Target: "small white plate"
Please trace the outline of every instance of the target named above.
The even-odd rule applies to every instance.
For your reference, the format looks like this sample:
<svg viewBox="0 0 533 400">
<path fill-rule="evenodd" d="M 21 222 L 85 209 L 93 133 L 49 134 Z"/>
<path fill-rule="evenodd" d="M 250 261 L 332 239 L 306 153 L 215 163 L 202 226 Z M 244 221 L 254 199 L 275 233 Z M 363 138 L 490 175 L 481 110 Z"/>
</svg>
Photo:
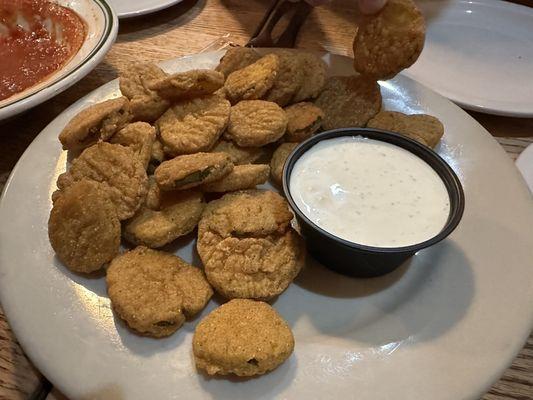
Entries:
<svg viewBox="0 0 533 400">
<path fill-rule="evenodd" d="M 112 6 L 115 10 L 118 16 L 118 18 L 123 19 L 135 17 L 155 12 L 164 9 L 181 2 L 183 0 L 109 0 Z"/>
<path fill-rule="evenodd" d="M 79 100 L 47 126 L 23 154 L 6 185 L 0 207 L 0 301 L 19 342 L 41 372 L 70 399 L 159 399 L 278 399 L 439 400 L 477 400 L 498 379 L 523 346 L 533 324 L 533 211 L 530 194 L 514 164 L 495 140 L 478 123 L 451 102 L 404 76 L 380 83 L 385 108 L 411 113 L 423 112 L 438 116 L 447 130 L 437 150 L 457 173 L 465 189 L 466 205 L 463 219 L 457 230 L 442 243 L 421 251 L 397 271 L 381 278 L 360 280 L 338 275 L 310 261 L 295 282 L 272 303 L 293 328 L 296 344 L 294 355 L 275 371 L 255 379 L 209 378 L 196 372 L 191 352 L 192 335 L 197 323 L 219 304 L 214 299 L 200 315 L 169 338 L 160 339 L 145 338 L 132 333 L 112 312 L 104 278 L 89 278 L 69 272 L 55 257 L 47 236 L 47 223 L 57 176 L 65 170 L 67 157 L 56 136 L 73 116 L 88 105 L 120 95 L 116 79 Z M 214 68 L 223 52 L 214 52 L 180 58 L 161 63 L 168 72 L 199 68 Z M 351 58 L 324 54 L 330 74 L 353 74 Z M 192 234 L 172 246 L 183 259 L 200 266 Z"/>
<path fill-rule="evenodd" d="M 86 21 L 87 34 L 83 45 L 74 57 L 60 69 L 39 83 L 0 102 L 0 121 L 16 115 L 33 107 L 55 96 L 74 84 L 88 74 L 104 57 L 116 39 L 118 31 L 118 20 L 113 10 L 105 0 L 56 0 L 58 4 L 73 9 Z"/>
<path fill-rule="evenodd" d="M 425 0 L 418 3 L 426 17 L 427 25 L 427 33 L 425 47 L 418 61 L 410 68 L 404 71 L 406 75 L 422 83 L 467 109 L 493 114 L 518 117 L 533 117 L 533 8 L 498 0 L 467 1 L 463 0 Z"/>
</svg>

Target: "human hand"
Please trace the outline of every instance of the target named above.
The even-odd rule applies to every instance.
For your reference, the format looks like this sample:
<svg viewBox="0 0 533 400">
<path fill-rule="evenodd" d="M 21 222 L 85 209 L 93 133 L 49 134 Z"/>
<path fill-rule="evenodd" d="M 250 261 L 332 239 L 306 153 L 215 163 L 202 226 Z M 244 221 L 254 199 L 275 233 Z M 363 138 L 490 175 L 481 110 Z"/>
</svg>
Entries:
<svg viewBox="0 0 533 400">
<path fill-rule="evenodd" d="M 387 0 L 356 0 L 361 13 L 366 14 L 374 14 L 381 10 L 386 4 Z M 330 0 L 305 0 L 309 3 L 314 6 L 325 4 L 330 2 Z"/>
</svg>

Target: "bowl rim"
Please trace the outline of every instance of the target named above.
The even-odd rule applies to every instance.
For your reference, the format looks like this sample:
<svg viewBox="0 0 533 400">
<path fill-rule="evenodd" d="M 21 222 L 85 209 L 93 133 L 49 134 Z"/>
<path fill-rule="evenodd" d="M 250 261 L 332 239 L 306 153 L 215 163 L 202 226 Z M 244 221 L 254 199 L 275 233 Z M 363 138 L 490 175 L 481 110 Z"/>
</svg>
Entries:
<svg viewBox="0 0 533 400">
<path fill-rule="evenodd" d="M 118 33 L 119 24 L 117 15 L 108 0 L 87 0 L 100 9 L 104 17 L 103 34 L 86 56 L 82 59 L 67 73 L 62 72 L 68 63 L 61 67 L 58 71 L 58 76 L 43 87 L 33 91 L 31 87 L 24 90 L 28 92 L 23 96 L 9 103 L 9 98 L 5 99 L 6 103 L 0 107 L 0 121 L 6 120 L 30 109 L 54 97 L 58 94 L 64 91 L 78 82 L 96 67 L 103 59 L 116 40 Z M 84 16 L 80 16 L 85 20 Z"/>
<path fill-rule="evenodd" d="M 462 218 L 465 206 L 465 197 L 462 185 L 457 175 L 446 161 L 430 148 L 414 140 L 394 132 L 371 128 L 338 128 L 317 134 L 301 143 L 291 152 L 286 161 L 283 169 L 282 178 L 283 191 L 290 206 L 296 217 L 321 235 L 343 246 L 356 251 L 371 254 L 381 254 L 412 253 L 431 246 L 443 240 L 455 230 Z M 450 200 L 450 211 L 447 222 L 438 234 L 422 242 L 411 245 L 399 247 L 377 247 L 360 244 L 346 240 L 334 235 L 320 227 L 308 218 L 295 203 L 289 188 L 290 177 L 295 164 L 304 153 L 320 141 L 336 138 L 344 136 L 360 136 L 396 145 L 412 153 L 422 159 L 439 175 L 447 189 Z"/>
</svg>

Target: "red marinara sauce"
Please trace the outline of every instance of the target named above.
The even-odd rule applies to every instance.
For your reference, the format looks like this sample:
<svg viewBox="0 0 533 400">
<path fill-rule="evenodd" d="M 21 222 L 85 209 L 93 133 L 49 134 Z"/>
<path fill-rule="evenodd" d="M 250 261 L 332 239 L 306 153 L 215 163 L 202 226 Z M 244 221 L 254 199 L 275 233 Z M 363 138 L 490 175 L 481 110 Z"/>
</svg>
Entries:
<svg viewBox="0 0 533 400">
<path fill-rule="evenodd" d="M 51 2 L 47 0 L 0 0 L 0 100 L 5 99 L 38 83 L 67 63 L 78 51 L 84 42 L 86 34 L 85 23 L 77 13 L 70 9 Z"/>
</svg>

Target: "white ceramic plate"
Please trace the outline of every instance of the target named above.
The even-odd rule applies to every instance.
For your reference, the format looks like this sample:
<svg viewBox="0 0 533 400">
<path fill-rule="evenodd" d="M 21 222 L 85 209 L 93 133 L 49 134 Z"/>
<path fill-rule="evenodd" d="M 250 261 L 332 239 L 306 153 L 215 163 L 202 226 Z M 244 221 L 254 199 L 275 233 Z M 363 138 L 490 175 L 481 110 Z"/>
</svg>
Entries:
<svg viewBox="0 0 533 400">
<path fill-rule="evenodd" d="M 120 19 L 123 19 L 135 17 L 158 11 L 169 7 L 182 1 L 183 0 L 109 0 L 109 1 Z"/>
<path fill-rule="evenodd" d="M 71 8 L 86 21 L 87 35 L 84 43 L 76 55 L 64 66 L 41 82 L 0 102 L 0 121 L 18 114 L 31 108 L 55 96 L 74 84 L 88 74 L 104 57 L 116 39 L 118 28 L 118 20 L 112 9 L 105 0 L 55 0 L 59 4 Z"/>
<path fill-rule="evenodd" d="M 77 102 L 56 119 L 36 138 L 19 162 L 7 184 L 0 207 L 0 299 L 15 334 L 36 366 L 69 398 L 74 399 L 264 399 L 271 398 L 388 400 L 392 399 L 437 400 L 477 399 L 504 371 L 524 343 L 532 325 L 533 287 L 533 211 L 530 194 L 512 161 L 484 129 L 457 106 L 406 77 L 399 77 L 382 85 L 385 108 L 410 112 L 428 112 L 441 118 L 447 131 L 437 150 L 459 175 L 466 191 L 466 209 L 462 223 L 446 241 L 421 252 L 393 274 L 372 280 L 357 280 L 335 274 L 311 262 L 298 278 L 273 304 L 294 329 L 296 350 L 287 362 L 271 373 L 253 380 L 207 378 L 196 372 L 191 353 L 191 338 L 197 322 L 218 304 L 213 300 L 202 314 L 171 337 L 159 340 L 136 336 L 112 315 L 103 277 L 90 279 L 72 274 L 57 261 L 47 239 L 47 222 L 57 175 L 65 170 L 66 157 L 56 137 L 68 120 L 87 105 L 117 96 L 117 81 L 109 83 Z M 162 63 L 168 71 L 214 67 L 222 53 L 217 51 Z M 333 74 L 351 74 L 352 60 L 339 56 L 325 55 Z M 185 260 L 200 265 L 190 237 L 173 247 Z"/>
<path fill-rule="evenodd" d="M 429 87 L 465 108 L 487 113 L 519 117 L 533 117 L 533 8 L 498 0 L 482 0 L 478 1 L 458 0 L 423 0 L 418 3 L 427 18 L 427 33 L 425 47 L 418 61 L 403 73 Z"/>
<path fill-rule="evenodd" d="M 522 174 L 532 193 L 533 193 L 533 145 L 530 144 L 520 155 L 516 161 L 516 165 Z"/>
</svg>

